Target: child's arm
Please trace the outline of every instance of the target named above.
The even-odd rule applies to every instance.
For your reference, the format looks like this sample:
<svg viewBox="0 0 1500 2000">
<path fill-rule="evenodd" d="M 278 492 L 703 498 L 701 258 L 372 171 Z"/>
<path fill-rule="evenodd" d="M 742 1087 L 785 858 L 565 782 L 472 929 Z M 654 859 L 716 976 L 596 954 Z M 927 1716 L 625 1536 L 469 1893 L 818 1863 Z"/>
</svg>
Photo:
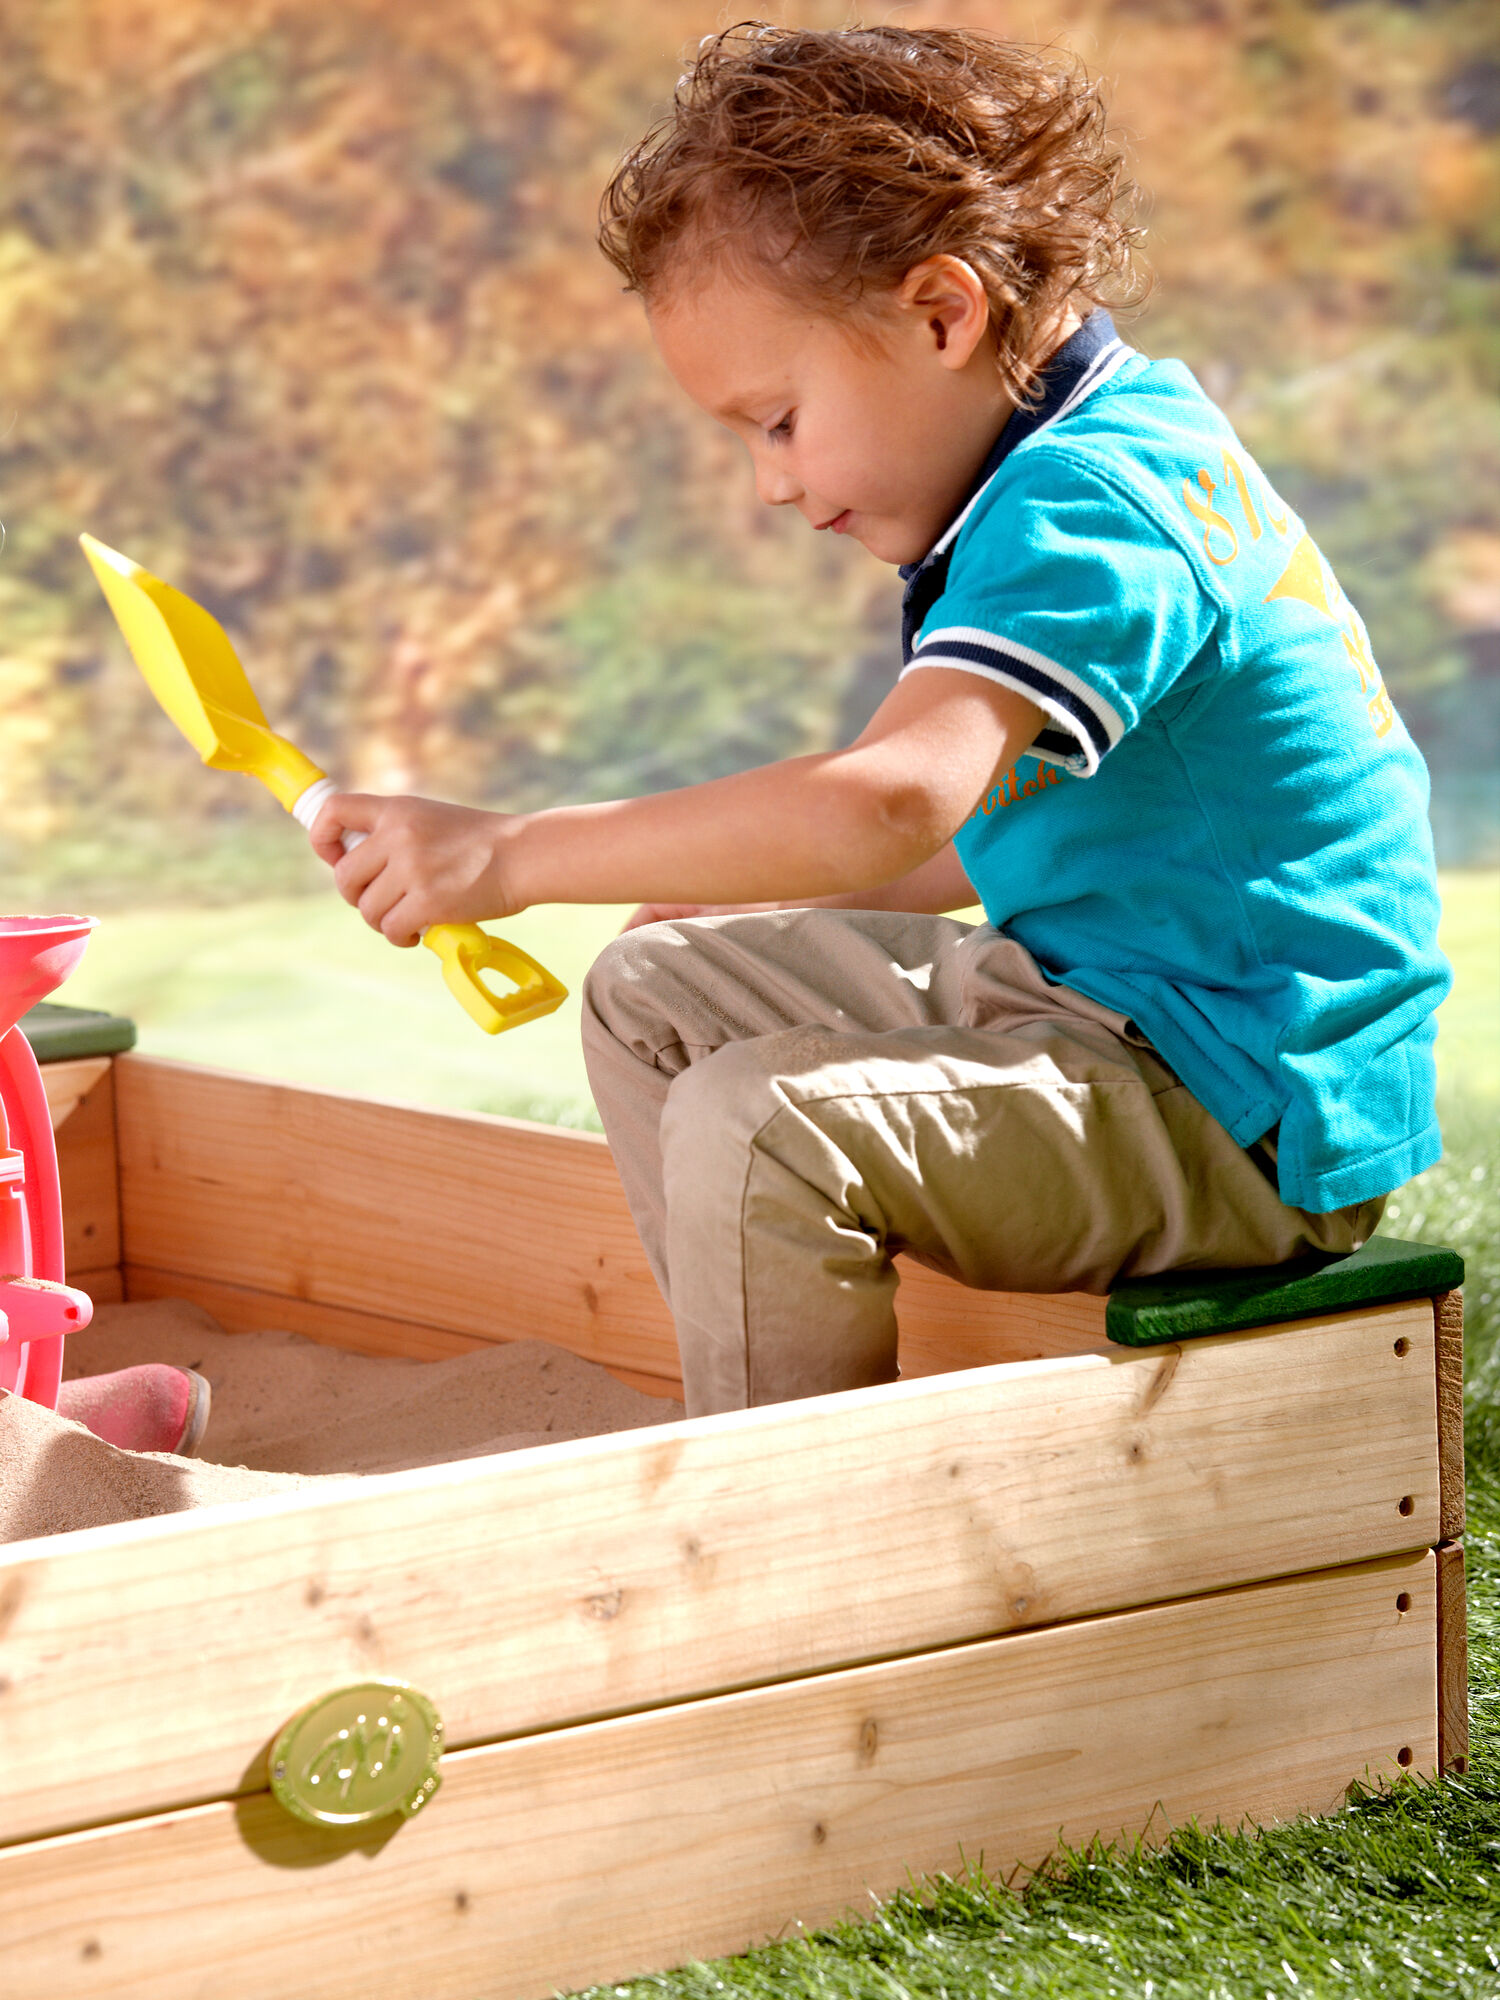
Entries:
<svg viewBox="0 0 1500 2000">
<path fill-rule="evenodd" d="M 342 796 L 329 801 L 314 828 L 313 845 L 335 867 L 340 891 L 392 942 L 410 945 L 430 923 L 501 917 L 540 902 L 717 904 L 809 901 L 835 897 L 868 907 L 870 889 L 908 879 L 936 861 L 995 773 L 1024 754 L 1043 720 L 1037 706 L 997 682 L 936 666 L 903 678 L 856 743 L 845 750 L 801 757 L 670 793 L 523 815 L 488 813 L 419 799 Z M 368 839 L 343 856 L 339 838 L 346 829 L 366 832 Z"/>
<path fill-rule="evenodd" d="M 895 881 L 860 892 L 852 891 L 815 899 L 819 907 L 881 910 L 922 914 L 943 914 L 976 906 L 980 901 L 951 841 L 928 860 Z"/>
<path fill-rule="evenodd" d="M 951 842 L 929 860 L 893 883 L 806 900 L 742 904 L 710 904 L 646 903 L 634 910 L 621 932 L 662 920 L 816 907 L 938 914 L 969 908 L 980 901 Z"/>
</svg>

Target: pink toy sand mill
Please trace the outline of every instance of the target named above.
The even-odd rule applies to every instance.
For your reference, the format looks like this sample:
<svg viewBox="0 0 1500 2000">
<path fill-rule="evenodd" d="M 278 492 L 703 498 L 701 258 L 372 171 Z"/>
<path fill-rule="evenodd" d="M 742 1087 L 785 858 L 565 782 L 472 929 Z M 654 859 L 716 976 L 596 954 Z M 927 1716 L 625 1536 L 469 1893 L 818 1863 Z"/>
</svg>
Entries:
<svg viewBox="0 0 1500 2000">
<path fill-rule="evenodd" d="M 63 1335 L 89 1325 L 93 1305 L 86 1294 L 65 1284 L 61 1203 L 52 1124 L 36 1058 L 17 1023 L 22 1015 L 61 984 L 78 964 L 96 920 L 72 916 L 0 916 L 0 1389 L 19 1393 L 51 1409 L 57 1406 L 62 1371 Z"/>
</svg>

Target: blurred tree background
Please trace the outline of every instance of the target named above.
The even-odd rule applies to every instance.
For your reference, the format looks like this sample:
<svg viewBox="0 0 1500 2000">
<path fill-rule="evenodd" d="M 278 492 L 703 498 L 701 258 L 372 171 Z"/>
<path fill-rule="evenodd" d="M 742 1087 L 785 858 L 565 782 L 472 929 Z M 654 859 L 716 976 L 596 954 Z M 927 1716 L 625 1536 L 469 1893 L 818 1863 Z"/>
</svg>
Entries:
<svg viewBox="0 0 1500 2000">
<path fill-rule="evenodd" d="M 641 315 L 592 246 L 594 203 L 615 159 L 669 94 L 682 49 L 731 18 L 679 0 L 328 0 L 0 0 L 0 807 L 0 854 L 14 905 L 236 895 L 309 883 L 311 862 L 259 788 L 200 769 L 137 682 L 75 543 L 85 527 L 207 603 L 231 631 L 271 718 L 347 781 L 516 806 L 663 787 L 848 737 L 895 674 L 896 578 L 862 553 L 757 506 L 735 445 L 685 405 L 652 354 Z M 1450 863 L 1500 855 L 1500 17 L 1492 0 L 1334 0 L 971 0 L 898 10 L 1072 48 L 1103 75 L 1145 188 L 1156 291 L 1129 333 L 1147 352 L 1185 357 L 1310 524 L 1367 619 L 1390 684 L 1432 764 L 1439 849 Z M 838 26 L 846 9 L 809 3 L 771 16 Z"/>
</svg>

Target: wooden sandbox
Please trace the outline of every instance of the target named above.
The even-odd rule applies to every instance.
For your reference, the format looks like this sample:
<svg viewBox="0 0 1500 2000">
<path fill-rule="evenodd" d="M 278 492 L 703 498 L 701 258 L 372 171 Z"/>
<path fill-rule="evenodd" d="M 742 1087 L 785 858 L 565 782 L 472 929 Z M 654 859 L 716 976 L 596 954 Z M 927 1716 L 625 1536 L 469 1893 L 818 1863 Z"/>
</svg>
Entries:
<svg viewBox="0 0 1500 2000">
<path fill-rule="evenodd" d="M 1026 1869 L 1058 1842 L 1336 1810 L 1350 1785 L 1462 1768 L 1466 1748 L 1460 1311 L 1452 1258 L 1416 1248 L 1321 1288 L 1113 1302 L 1110 1329 L 1136 1339 L 1255 1313 L 1275 1323 L 1136 1347 L 1107 1338 L 1105 1300 L 973 1294 L 917 1269 L 903 1282 L 901 1384 L 578 1442 L 15 1545 L 0 1551 L 0 1961 L 7 2000 L 149 1994 L 152 2000 L 518 2000 L 718 1954 L 859 1910 L 925 1872 Z M 280 1327 L 369 1352 L 439 1357 L 502 1337 L 546 1337 L 663 1396 L 676 1391 L 676 1347 L 601 1139 L 493 1118 L 417 1111 L 124 1054 L 49 1062 L 73 1281 L 99 1300 L 188 1297 L 230 1328 Z M 268 1749 L 289 1717 L 326 1691 L 378 1675 L 412 1683 L 443 1717 L 442 1786 L 422 1812 L 340 1831 L 292 1818 L 269 1790 Z"/>
</svg>

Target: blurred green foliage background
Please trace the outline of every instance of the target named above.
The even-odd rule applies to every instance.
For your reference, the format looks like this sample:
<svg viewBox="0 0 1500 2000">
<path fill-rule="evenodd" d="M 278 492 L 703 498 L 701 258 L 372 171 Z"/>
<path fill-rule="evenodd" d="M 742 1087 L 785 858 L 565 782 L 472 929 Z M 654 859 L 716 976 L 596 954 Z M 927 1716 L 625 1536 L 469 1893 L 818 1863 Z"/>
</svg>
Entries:
<svg viewBox="0 0 1500 2000">
<path fill-rule="evenodd" d="M 200 770 L 133 674 L 75 544 L 85 527 L 209 603 L 233 634 L 271 717 L 348 782 L 517 805 L 658 788 L 828 742 L 855 730 L 896 669 L 895 577 L 860 552 L 758 508 L 733 445 L 684 404 L 652 356 L 640 313 L 591 245 L 594 204 L 614 160 L 670 92 L 682 51 L 721 19 L 683 0 L 427 0 L 419 9 L 390 0 L 0 0 L 0 828 L 10 902 L 104 906 L 298 892 L 317 879 L 302 843 L 256 786 Z M 954 20 L 1071 47 L 1104 76 L 1145 188 L 1156 291 L 1130 334 L 1150 352 L 1187 358 L 1314 530 L 1367 619 L 1390 685 L 1433 765 L 1439 849 L 1449 863 L 1493 861 L 1500 850 L 1500 25 L 1492 0 L 1059 0 L 903 6 L 903 21 Z M 813 3 L 774 15 L 834 26 L 845 8 Z"/>
</svg>

